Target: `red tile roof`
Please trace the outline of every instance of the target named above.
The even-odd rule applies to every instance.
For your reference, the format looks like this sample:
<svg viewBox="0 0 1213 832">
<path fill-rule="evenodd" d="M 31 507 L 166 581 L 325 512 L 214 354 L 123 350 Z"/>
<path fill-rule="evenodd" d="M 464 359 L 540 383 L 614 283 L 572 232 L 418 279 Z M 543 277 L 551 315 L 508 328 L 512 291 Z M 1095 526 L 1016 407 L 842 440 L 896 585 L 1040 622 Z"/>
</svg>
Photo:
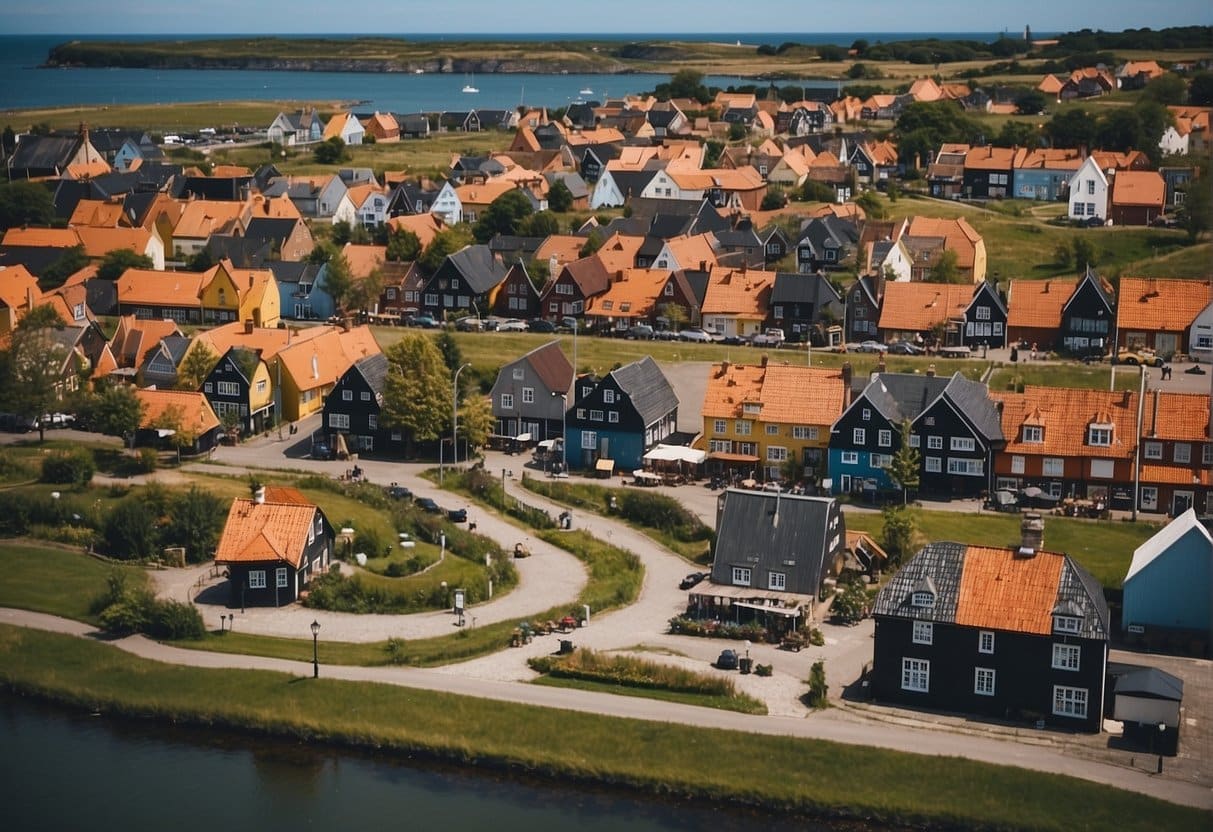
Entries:
<svg viewBox="0 0 1213 832">
<path fill-rule="evenodd" d="M 1164 331 L 1182 331 L 1190 328 L 1196 318 L 1213 299 L 1213 280 L 1202 280 L 1122 277 L 1118 291 L 1117 328 L 1122 332 L 1129 330 Z"/>
<path fill-rule="evenodd" d="M 1062 554 L 1040 551 L 1033 557 L 1018 557 L 1016 549 L 968 546 L 964 558 L 964 564 L 957 596 L 956 625 L 1044 635 L 1052 634 L 1052 611 L 1056 603 L 1065 558 Z"/>
</svg>

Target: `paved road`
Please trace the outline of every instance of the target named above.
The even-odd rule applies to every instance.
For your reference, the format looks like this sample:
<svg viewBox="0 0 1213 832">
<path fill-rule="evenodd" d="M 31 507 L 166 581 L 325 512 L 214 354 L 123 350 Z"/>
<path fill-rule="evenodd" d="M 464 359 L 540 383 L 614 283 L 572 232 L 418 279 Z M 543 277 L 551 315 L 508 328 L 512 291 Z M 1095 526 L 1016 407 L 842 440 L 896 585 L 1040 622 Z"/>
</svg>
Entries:
<svg viewBox="0 0 1213 832">
<path fill-rule="evenodd" d="M 376 682 L 601 715 L 698 726 L 762 734 L 826 740 L 938 756 L 953 756 L 1073 776 L 1153 796 L 1176 803 L 1213 811 L 1213 792 L 1205 787 L 1150 776 L 1142 772 L 1061 755 L 1053 748 L 941 731 L 922 731 L 889 724 L 876 724 L 855 720 L 845 712 L 833 709 L 806 717 L 773 716 L 759 717 L 653 700 L 542 686 L 486 680 L 424 669 L 323 666 L 320 672 L 327 678 Z M 135 655 L 160 662 L 199 667 L 268 670 L 299 676 L 311 675 L 310 663 L 186 650 L 148 640 L 140 635 L 109 642 Z M 95 634 L 88 625 L 28 611 L 0 609 L 0 622 L 87 637 Z"/>
</svg>

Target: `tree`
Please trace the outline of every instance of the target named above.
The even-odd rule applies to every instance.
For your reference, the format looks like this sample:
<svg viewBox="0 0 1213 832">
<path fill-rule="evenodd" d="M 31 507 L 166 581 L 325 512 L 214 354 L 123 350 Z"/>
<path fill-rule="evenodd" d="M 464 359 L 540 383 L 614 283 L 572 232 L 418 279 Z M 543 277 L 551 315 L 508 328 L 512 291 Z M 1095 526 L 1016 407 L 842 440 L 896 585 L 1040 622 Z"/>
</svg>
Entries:
<svg viewBox="0 0 1213 832">
<path fill-rule="evenodd" d="M 727 136 L 730 142 L 742 142 L 747 136 L 749 131 L 745 124 L 738 122 L 733 122 L 729 127 Z"/>
<path fill-rule="evenodd" d="M 48 226 L 52 224 L 55 218 L 55 209 L 50 191 L 40 183 L 28 181 L 18 181 L 0 185 L 0 231 L 27 225 Z"/>
<path fill-rule="evenodd" d="M 376 305 L 384 288 L 384 277 L 382 272 L 379 268 L 375 268 L 364 278 L 354 281 L 347 295 L 347 301 L 350 310 L 357 310 L 364 313 Z"/>
<path fill-rule="evenodd" d="M 517 233 L 521 236 L 545 238 L 560 233 L 559 221 L 553 212 L 545 210 L 534 213 L 522 220 L 518 227 Z"/>
<path fill-rule="evenodd" d="M 973 143 L 983 134 L 984 128 L 966 115 L 957 103 L 952 101 L 938 101 L 936 102 L 915 102 L 908 105 L 897 120 L 896 131 L 899 136 L 904 137 L 918 133 L 924 134 L 932 150 L 944 142 Z"/>
<path fill-rule="evenodd" d="M 1213 210 L 1211 210 L 1211 200 L 1207 177 L 1209 168 L 1205 165 L 1201 172 L 1201 176 L 1186 187 L 1184 201 L 1179 211 L 1180 224 L 1187 232 L 1190 241 L 1195 242 L 1201 233 L 1208 232 L 1213 221 Z"/>
<path fill-rule="evenodd" d="M 882 219 L 885 215 L 885 210 L 881 201 L 874 191 L 865 191 L 854 199 L 855 204 L 862 208 L 866 217 L 870 220 L 875 220 Z"/>
<path fill-rule="evenodd" d="M 168 524 L 165 530 L 166 543 L 186 547 L 186 562 L 197 563 L 206 560 L 214 550 L 224 525 L 226 510 L 222 498 L 193 484 L 189 490 L 176 496 L 170 503 Z"/>
<path fill-rule="evenodd" d="M 862 620 L 867 604 L 867 594 L 863 584 L 859 580 L 852 579 L 841 583 L 840 587 L 830 602 L 830 610 L 833 616 L 843 623 L 852 624 Z"/>
<path fill-rule="evenodd" d="M 176 387 L 180 390 L 200 391 L 204 382 L 221 358 L 202 341 L 196 340 L 185 356 L 178 368 Z"/>
<path fill-rule="evenodd" d="M 1044 112 L 1050 100 L 1038 89 L 1029 89 L 1019 94 L 1015 99 L 1016 111 L 1022 115 L 1036 115 Z"/>
<path fill-rule="evenodd" d="M 159 531 L 156 524 L 158 514 L 153 506 L 134 495 L 122 500 L 108 512 L 103 530 L 103 538 L 107 553 L 112 557 L 120 559 L 147 559 L 158 553 L 159 547 Z"/>
<path fill-rule="evenodd" d="M 1026 122 L 1007 121 L 992 142 L 994 146 L 1007 148 L 1012 147 L 1020 147 L 1033 148 L 1038 146 L 1040 137 L 1039 131 L 1033 124 Z"/>
<path fill-rule="evenodd" d="M 907 502 L 908 490 L 917 488 L 920 481 L 921 457 L 919 451 L 910 445 L 911 427 L 909 420 L 903 420 L 899 426 L 900 446 L 892 456 L 885 472 L 901 489 L 903 493 L 903 507 Z"/>
<path fill-rule="evenodd" d="M 460 434 L 464 437 L 467 448 L 471 449 L 484 447 L 492 433 L 495 421 L 489 398 L 483 395 L 473 395 L 461 403 L 459 412 L 458 425 Z"/>
<path fill-rule="evenodd" d="M 314 159 L 319 164 L 337 164 L 348 160 L 350 156 L 346 149 L 346 144 L 340 137 L 334 136 L 320 143 L 313 152 Z"/>
<path fill-rule="evenodd" d="M 117 281 L 127 269 L 152 269 L 154 265 L 152 259 L 148 255 L 139 254 L 132 250 L 123 248 L 109 251 L 103 258 L 97 270 L 97 278 L 109 281 Z"/>
<path fill-rule="evenodd" d="M 1084 237 L 1074 237 L 1072 244 L 1075 265 L 1080 271 L 1090 266 L 1094 266 L 1098 265 L 1098 261 L 1094 246 L 1089 240 Z"/>
<path fill-rule="evenodd" d="M 332 224 L 331 231 L 330 240 L 333 246 L 339 249 L 347 243 L 351 242 L 354 229 L 348 220 L 341 220 Z"/>
<path fill-rule="evenodd" d="M 441 354 L 444 364 L 452 375 L 465 363 L 461 349 L 457 341 L 449 331 L 443 329 L 434 340 L 435 345 Z"/>
<path fill-rule="evenodd" d="M 421 252 L 421 244 L 418 236 L 412 231 L 407 228 L 390 228 L 387 241 L 386 260 L 394 262 L 411 262 L 416 260 Z"/>
<path fill-rule="evenodd" d="M 0 156 L 6 157 L 14 152 L 16 145 L 16 137 L 15 133 L 10 125 L 6 125 L 2 133 L 0 133 Z"/>
<path fill-rule="evenodd" d="M 778 210 L 784 208 L 787 204 L 787 196 L 781 187 L 771 185 L 768 189 L 761 202 L 760 210 L 765 211 Z"/>
<path fill-rule="evenodd" d="M 1081 107 L 1056 113 L 1044 126 L 1044 132 L 1054 147 L 1069 148 L 1091 147 L 1095 139 L 1095 119 Z"/>
<path fill-rule="evenodd" d="M 59 287 L 73 274 L 87 266 L 90 261 L 82 244 L 64 250 L 58 259 L 50 266 L 44 269 L 39 277 L 39 285 L 47 290 Z"/>
<path fill-rule="evenodd" d="M 1188 94 L 1188 87 L 1183 78 L 1172 72 L 1167 72 L 1149 81 L 1143 90 L 1142 97 L 1156 102 L 1162 105 L 1183 105 Z"/>
<path fill-rule="evenodd" d="M 945 284 L 958 284 L 966 282 L 967 278 L 959 269 L 957 265 L 957 255 L 955 250 L 944 250 L 935 266 L 924 279 L 925 282 Z"/>
<path fill-rule="evenodd" d="M 496 198 L 484 211 L 473 227 L 473 235 L 478 242 L 486 243 L 497 234 L 515 235 L 524 219 L 533 214 L 533 207 L 530 200 L 521 189 L 513 189 Z"/>
<path fill-rule="evenodd" d="M 187 259 L 186 264 L 186 269 L 192 272 L 199 273 L 207 271 L 215 265 L 215 261 L 207 248 L 203 248 Z"/>
<path fill-rule="evenodd" d="M 672 76 L 668 86 L 669 98 L 686 98 L 695 99 L 703 103 L 708 103 L 711 99 L 703 83 L 703 74 L 693 69 L 683 69 L 678 71 Z"/>
<path fill-rule="evenodd" d="M 449 424 L 451 401 L 451 374 L 444 363 L 442 355 L 432 339 L 420 333 L 408 334 L 384 351 L 389 363 L 379 421 L 382 426 L 407 431 L 406 452 L 411 455 L 413 441 L 427 442 L 439 438 Z"/>
<path fill-rule="evenodd" d="M 836 192 L 832 187 L 824 183 L 811 179 L 806 179 L 801 190 L 801 199 L 805 201 L 814 201 L 832 203 L 836 201 Z"/>
<path fill-rule="evenodd" d="M 603 234 L 598 228 L 591 231 L 582 247 L 579 250 L 579 257 L 583 258 L 591 255 L 597 252 L 605 241 Z"/>
<path fill-rule="evenodd" d="M 886 506 L 882 511 L 882 545 L 894 565 L 900 564 L 903 558 L 911 554 L 917 529 L 912 511 L 904 506 Z"/>
<path fill-rule="evenodd" d="M 86 399 L 82 412 L 78 414 L 92 429 L 105 435 L 123 437 L 131 436 L 136 432 L 142 421 L 144 407 L 133 387 L 125 384 L 107 384 L 100 387 L 97 393 Z"/>
<path fill-rule="evenodd" d="M 458 225 L 438 231 L 429 244 L 425 248 L 420 258 L 417 262 L 423 272 L 429 275 L 433 274 L 441 267 L 447 256 L 457 252 L 474 241 L 466 225 Z"/>
<path fill-rule="evenodd" d="M 724 144 L 717 140 L 709 140 L 705 142 L 705 152 L 703 166 L 704 169 L 713 169 L 718 167 L 719 161 L 724 149 Z"/>
<path fill-rule="evenodd" d="M 192 448 L 197 438 L 197 433 L 193 425 L 196 420 L 189 419 L 181 407 L 173 405 L 165 408 L 153 423 L 152 427 L 165 431 L 171 431 L 170 442 L 176 451 L 179 464 L 182 450 Z"/>
<path fill-rule="evenodd" d="M 59 399 L 60 372 L 69 354 L 68 349 L 54 338 L 54 330 L 62 329 L 64 324 L 52 306 L 38 306 L 25 315 L 11 334 L 7 348 L 0 357 L 0 401 L 6 409 L 25 419 L 36 420 L 39 432 L 39 442 L 45 439 L 45 426 L 41 417 L 52 410 Z"/>
<path fill-rule="evenodd" d="M 1054 263 L 1060 268 L 1064 270 L 1069 268 L 1071 263 L 1071 247 L 1064 242 L 1059 242 L 1054 251 Z"/>
<path fill-rule="evenodd" d="M 548 194 L 548 203 L 551 210 L 560 213 L 566 213 L 572 209 L 574 200 L 572 193 L 565 183 L 558 179 L 551 187 Z"/>
<path fill-rule="evenodd" d="M 335 307 L 339 313 L 345 312 L 351 298 L 351 293 L 354 287 L 354 281 L 348 261 L 342 253 L 338 252 L 328 261 L 324 270 L 324 289 L 333 299 Z"/>
<path fill-rule="evenodd" d="M 341 250 L 332 242 L 327 240 L 321 240 L 316 243 L 306 259 L 309 264 L 322 265 L 327 262 Z"/>
<path fill-rule="evenodd" d="M 1192 78 L 1188 90 L 1188 100 L 1191 105 L 1204 107 L 1213 106 L 1213 72 L 1197 72 Z"/>
<path fill-rule="evenodd" d="M 869 47 L 869 41 L 861 38 L 854 41 L 851 48 L 855 53 L 857 57 L 862 57 Z"/>
</svg>

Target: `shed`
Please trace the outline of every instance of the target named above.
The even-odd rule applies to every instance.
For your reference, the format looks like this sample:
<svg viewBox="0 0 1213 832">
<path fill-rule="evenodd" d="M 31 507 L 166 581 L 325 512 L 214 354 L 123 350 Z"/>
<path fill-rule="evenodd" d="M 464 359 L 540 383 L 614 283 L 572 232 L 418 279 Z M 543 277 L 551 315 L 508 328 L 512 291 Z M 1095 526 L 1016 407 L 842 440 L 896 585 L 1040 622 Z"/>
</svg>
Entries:
<svg viewBox="0 0 1213 832">
<path fill-rule="evenodd" d="M 1113 718 L 1125 724 L 1125 737 L 1160 754 L 1175 755 L 1177 746 L 1183 690 L 1183 680 L 1158 668 L 1133 665 L 1109 664 L 1109 674 L 1114 680 L 1114 703 Z"/>
<path fill-rule="evenodd" d="M 1190 508 L 1136 549 L 1124 581 L 1123 625 L 1128 633 L 1151 638 L 1155 629 L 1190 634 L 1196 638 L 1207 640 L 1213 628 L 1213 600 L 1209 591 L 1213 582 L 1213 535 L 1198 521 L 1194 508 Z"/>
</svg>

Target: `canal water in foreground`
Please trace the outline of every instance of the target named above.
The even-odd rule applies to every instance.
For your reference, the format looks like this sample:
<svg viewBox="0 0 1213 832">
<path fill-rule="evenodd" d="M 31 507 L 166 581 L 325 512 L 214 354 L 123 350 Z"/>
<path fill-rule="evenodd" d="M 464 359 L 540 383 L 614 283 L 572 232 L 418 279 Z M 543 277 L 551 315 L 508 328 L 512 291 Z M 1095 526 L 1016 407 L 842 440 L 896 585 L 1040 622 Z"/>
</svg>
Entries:
<svg viewBox="0 0 1213 832">
<path fill-rule="evenodd" d="M 806 830 L 826 832 L 844 827 L 688 805 L 636 799 L 616 791 L 596 791 L 461 771 L 448 766 L 418 765 L 405 759 L 309 747 L 297 743 L 147 723 L 133 723 L 59 709 L 0 694 L 0 823 L 7 832 L 86 829 L 131 832 L 226 832 L 230 830 L 324 830 L 433 829 L 535 832 L 539 830 L 574 830 L 585 832 L 711 829 L 715 832 Z M 771 776 L 756 760 L 751 776 Z"/>
</svg>

